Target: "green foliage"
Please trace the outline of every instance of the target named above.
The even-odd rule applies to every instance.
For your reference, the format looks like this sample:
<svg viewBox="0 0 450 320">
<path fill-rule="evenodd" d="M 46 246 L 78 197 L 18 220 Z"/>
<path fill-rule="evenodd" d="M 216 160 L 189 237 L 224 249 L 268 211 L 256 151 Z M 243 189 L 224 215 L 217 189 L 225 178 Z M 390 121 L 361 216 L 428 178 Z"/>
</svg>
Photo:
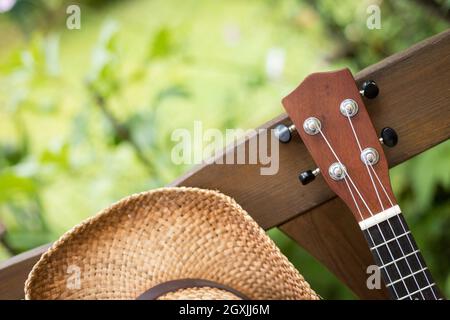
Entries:
<svg viewBox="0 0 450 320">
<path fill-rule="evenodd" d="M 91 68 L 88 78 L 90 89 L 104 98 L 107 98 L 114 93 L 119 92 L 121 84 L 119 76 L 120 72 L 119 56 L 117 40 L 118 26 L 116 22 L 110 20 L 103 25 L 99 39 L 92 55 Z"/>
<path fill-rule="evenodd" d="M 450 152 L 450 141 L 447 141 L 391 170 L 394 189 L 415 237 L 423 253 L 434 276 L 447 295 L 449 294 L 450 260 L 450 239 L 448 230 L 450 230 L 450 168 L 449 164 Z"/>
<path fill-rule="evenodd" d="M 174 49 L 172 35 L 171 31 L 167 27 L 163 27 L 155 33 L 153 40 L 150 44 L 148 51 L 147 58 L 148 61 L 152 61 L 159 58 L 165 58 L 172 53 Z"/>
<path fill-rule="evenodd" d="M 195 0 L 111 2 L 94 0 L 78 1 L 82 9 L 82 30 L 65 30 L 65 8 L 70 1 L 59 0 L 32 2 L 23 0 L 6 17 L 0 16 L 1 36 L 11 41 L 0 48 L 0 221 L 6 227 L 5 246 L 0 245 L 0 260 L 9 256 L 53 240 L 77 223 L 124 196 L 166 184 L 187 170 L 188 166 L 176 166 L 171 162 L 170 153 L 174 143 L 169 137 L 176 127 L 192 130 L 193 120 L 202 120 L 205 126 L 222 129 L 254 127 L 282 112 L 279 100 L 310 72 L 348 65 L 356 71 L 448 27 L 448 23 L 428 14 L 410 1 L 381 2 L 382 30 L 366 29 L 366 2 L 342 1 L 338 6 L 335 1 L 220 1 Z M 439 284 L 450 295 L 450 216 L 450 143 L 446 142 L 392 170 L 393 186 L 413 231 Z M 268 233 L 324 298 L 353 298 L 352 294 L 322 266 L 275 228 Z M 267 72 L 268 56 L 273 49 L 283 52 L 285 61 L 281 74 L 274 78 Z"/>
<path fill-rule="evenodd" d="M 450 151 L 450 143 L 447 142 L 435 147 L 431 152 L 427 152 L 398 167 L 393 170 L 393 180 L 395 183 L 395 188 L 396 194 L 400 194 L 402 199 L 406 200 L 409 205 L 408 210 L 412 215 L 417 215 L 433 207 L 439 199 L 438 192 L 442 193 L 450 189 L 450 168 L 448 158 Z"/>
</svg>

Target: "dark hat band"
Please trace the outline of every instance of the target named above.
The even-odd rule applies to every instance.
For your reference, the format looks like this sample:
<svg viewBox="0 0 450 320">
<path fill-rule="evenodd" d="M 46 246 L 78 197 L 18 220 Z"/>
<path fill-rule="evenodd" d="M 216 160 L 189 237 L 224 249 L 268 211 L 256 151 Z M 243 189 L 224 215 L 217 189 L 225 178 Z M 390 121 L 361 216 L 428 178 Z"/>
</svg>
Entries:
<svg viewBox="0 0 450 320">
<path fill-rule="evenodd" d="M 215 288 L 222 290 L 227 291 L 244 300 L 251 300 L 240 292 L 230 287 L 218 283 L 213 281 L 201 279 L 178 279 L 161 283 L 151 288 L 140 295 L 136 300 L 155 300 L 164 295 L 171 292 L 175 292 L 181 289 L 196 288 L 204 287 Z"/>
</svg>

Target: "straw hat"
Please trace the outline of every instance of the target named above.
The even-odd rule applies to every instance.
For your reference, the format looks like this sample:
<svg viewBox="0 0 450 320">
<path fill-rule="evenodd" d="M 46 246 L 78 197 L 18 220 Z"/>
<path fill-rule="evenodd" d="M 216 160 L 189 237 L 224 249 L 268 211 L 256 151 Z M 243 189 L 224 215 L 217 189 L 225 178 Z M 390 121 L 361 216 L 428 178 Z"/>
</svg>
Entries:
<svg viewBox="0 0 450 320">
<path fill-rule="evenodd" d="M 41 258 L 30 273 L 25 285 L 26 299 L 247 299 L 319 299 L 305 280 L 251 217 L 231 198 L 215 191 L 184 187 L 180 188 L 164 188 L 127 197 L 75 227 L 60 238 Z"/>
</svg>

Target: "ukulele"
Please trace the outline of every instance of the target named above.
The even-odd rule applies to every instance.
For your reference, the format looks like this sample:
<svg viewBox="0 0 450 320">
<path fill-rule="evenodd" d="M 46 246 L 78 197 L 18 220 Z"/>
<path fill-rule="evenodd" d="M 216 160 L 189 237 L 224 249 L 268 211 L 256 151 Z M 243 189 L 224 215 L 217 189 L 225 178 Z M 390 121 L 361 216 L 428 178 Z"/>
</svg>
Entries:
<svg viewBox="0 0 450 320">
<path fill-rule="evenodd" d="M 352 212 L 364 236 L 392 299 L 403 300 L 439 300 L 444 299 L 432 277 L 398 205 L 391 187 L 387 162 L 382 145 L 394 146 L 398 140 L 394 130 L 390 128 L 382 129 L 382 139 L 376 133 L 361 96 L 373 98 L 378 94 L 378 88 L 373 81 L 367 81 L 360 92 L 351 73 L 347 68 L 339 71 L 311 74 L 291 93 L 283 99 L 283 104 L 296 129 L 318 167 L 314 170 L 309 170 L 300 174 L 300 179 L 304 185 L 313 180 L 320 172 L 328 186 L 342 199 Z"/>
</svg>

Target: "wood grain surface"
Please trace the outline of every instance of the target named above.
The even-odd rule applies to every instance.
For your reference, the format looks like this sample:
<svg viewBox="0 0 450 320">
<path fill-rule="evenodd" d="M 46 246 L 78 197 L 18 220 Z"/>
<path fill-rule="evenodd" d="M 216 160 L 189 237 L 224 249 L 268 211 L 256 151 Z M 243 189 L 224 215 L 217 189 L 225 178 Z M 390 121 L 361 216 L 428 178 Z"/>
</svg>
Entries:
<svg viewBox="0 0 450 320">
<path fill-rule="evenodd" d="M 321 171 L 323 178 L 327 184 L 350 208 L 358 222 L 363 220 L 392 206 L 389 201 L 395 202 L 390 183 L 387 163 L 382 146 L 379 141 L 379 135 L 374 128 L 351 72 L 347 68 L 333 72 L 324 72 L 311 74 L 293 91 L 283 99 L 283 104 L 286 110 L 314 161 Z M 373 187 L 370 174 L 374 175 L 360 159 L 359 143 L 362 149 L 370 147 L 379 153 L 379 161 L 372 167 L 388 196 L 383 193 L 377 179 L 373 177 L 379 191 L 379 198 Z M 336 181 L 332 179 L 328 173 L 329 166 L 340 161 L 345 167 L 348 175 L 344 180 Z M 358 112 L 350 119 L 352 126 L 350 125 L 348 117 L 341 114 L 340 107 L 342 101 L 352 99 L 358 106 Z M 321 122 L 321 131 L 314 135 L 307 134 L 303 128 L 304 121 L 309 118 L 314 118 Z M 306 191 L 309 185 L 301 189 Z M 354 129 L 358 142 L 355 137 L 352 129 Z"/>
</svg>

